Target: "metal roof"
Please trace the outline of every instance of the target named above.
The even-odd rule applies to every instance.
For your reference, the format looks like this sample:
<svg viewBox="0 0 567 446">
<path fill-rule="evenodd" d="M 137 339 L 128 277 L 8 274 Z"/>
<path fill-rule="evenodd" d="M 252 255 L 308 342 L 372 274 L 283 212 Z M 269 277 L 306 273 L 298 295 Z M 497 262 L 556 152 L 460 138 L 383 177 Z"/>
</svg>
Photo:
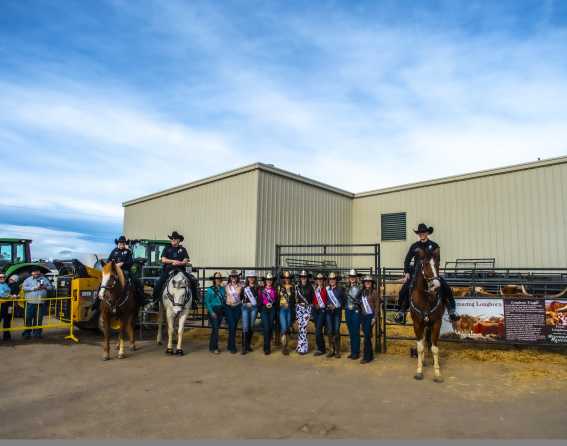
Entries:
<svg viewBox="0 0 567 446">
<path fill-rule="evenodd" d="M 402 185 L 368 191 L 360 193 L 354 193 L 278 168 L 272 165 L 258 162 L 178 186 L 126 201 L 121 204 L 125 207 L 172 194 L 238 175 L 245 174 L 256 170 L 260 170 L 329 191 L 350 198 L 359 198 L 437 185 L 508 173 L 559 164 L 567 163 L 567 156 L 548 159 L 485 170 L 464 174 L 445 177 Z"/>
</svg>

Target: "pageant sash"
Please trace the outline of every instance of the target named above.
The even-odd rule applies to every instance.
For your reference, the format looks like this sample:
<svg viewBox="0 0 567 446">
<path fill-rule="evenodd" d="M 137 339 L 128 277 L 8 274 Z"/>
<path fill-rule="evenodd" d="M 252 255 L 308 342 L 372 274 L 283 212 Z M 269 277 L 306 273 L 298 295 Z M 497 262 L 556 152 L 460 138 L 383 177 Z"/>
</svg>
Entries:
<svg viewBox="0 0 567 446">
<path fill-rule="evenodd" d="M 372 308 L 371 307 L 368 301 L 368 299 L 366 295 L 362 295 L 362 303 L 364 311 L 365 314 L 368 315 L 373 314 Z"/>
<path fill-rule="evenodd" d="M 253 294 L 251 289 L 248 285 L 248 287 L 246 287 L 244 291 L 245 295 L 248 300 L 249 303 L 253 306 L 257 305 L 257 303 L 256 299 Z"/>
<path fill-rule="evenodd" d="M 340 303 L 339 301 L 334 294 L 334 293 L 331 287 L 327 287 L 327 292 L 328 296 L 331 301 L 332 305 L 336 308 L 340 308 Z"/>
<path fill-rule="evenodd" d="M 318 287 L 315 291 L 317 302 L 320 309 L 326 308 L 322 298 L 321 293 L 319 288 Z"/>
<path fill-rule="evenodd" d="M 229 304 L 231 305 L 235 305 L 239 303 L 240 303 L 240 298 L 239 294 L 236 290 L 236 288 L 231 285 L 228 286 L 229 290 L 230 300 Z"/>
<path fill-rule="evenodd" d="M 296 286 L 296 295 L 299 296 L 300 300 L 303 301 L 299 304 L 308 305 L 307 299 L 305 298 L 301 292 L 300 287 Z"/>
</svg>

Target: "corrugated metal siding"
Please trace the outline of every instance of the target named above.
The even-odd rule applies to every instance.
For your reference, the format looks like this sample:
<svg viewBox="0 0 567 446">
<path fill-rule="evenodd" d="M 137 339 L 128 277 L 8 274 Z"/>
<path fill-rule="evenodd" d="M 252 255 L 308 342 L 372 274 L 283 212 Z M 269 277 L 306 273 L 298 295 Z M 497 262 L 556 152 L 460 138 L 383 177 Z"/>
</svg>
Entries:
<svg viewBox="0 0 567 446">
<path fill-rule="evenodd" d="M 174 228 L 186 236 L 184 244 L 188 249 L 193 264 L 204 266 L 234 266 L 238 265 L 249 266 L 255 262 L 256 240 L 258 170 L 247 173 L 231 177 L 125 207 L 124 230 L 127 237 L 135 238 L 164 239 Z"/>
<path fill-rule="evenodd" d="M 290 244 L 349 243 L 352 231 L 351 224 L 351 217 L 352 199 L 344 196 L 273 174 L 262 171 L 259 176 L 257 254 L 257 264 L 261 266 L 273 265 L 275 261 L 275 244 Z M 338 265 L 350 263 L 348 259 L 337 257 L 329 260 L 336 260 Z M 311 258 L 316 261 L 324 258 Z"/>
<path fill-rule="evenodd" d="M 502 174 L 379 195 L 355 198 L 353 204 L 352 240 L 369 243 L 378 241 L 380 236 L 380 213 L 407 212 L 408 228 L 408 242 L 381 242 L 382 266 L 397 267 L 401 265 L 410 241 L 416 239 L 412 231 L 420 221 L 424 221 L 436 228 L 432 238 L 442 245 L 442 261 L 470 257 L 496 257 L 497 266 L 523 267 L 567 267 L 567 163 Z"/>
</svg>

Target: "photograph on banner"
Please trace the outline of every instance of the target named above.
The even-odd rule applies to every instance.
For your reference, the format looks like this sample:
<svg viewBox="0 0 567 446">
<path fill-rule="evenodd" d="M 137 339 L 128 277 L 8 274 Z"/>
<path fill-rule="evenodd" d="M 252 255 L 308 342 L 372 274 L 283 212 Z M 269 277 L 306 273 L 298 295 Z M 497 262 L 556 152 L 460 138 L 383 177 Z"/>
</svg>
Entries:
<svg viewBox="0 0 567 446">
<path fill-rule="evenodd" d="M 504 339 L 505 335 L 504 316 L 504 308 L 502 299 L 460 298 L 456 300 L 456 309 L 460 317 L 459 321 L 451 323 L 447 315 L 444 316 L 441 329 L 441 338 L 450 339 L 464 339 L 484 341 L 495 341 Z"/>
<path fill-rule="evenodd" d="M 546 340 L 552 343 L 563 344 L 567 344 L 567 299 L 553 299 L 545 301 L 545 326 Z"/>
</svg>

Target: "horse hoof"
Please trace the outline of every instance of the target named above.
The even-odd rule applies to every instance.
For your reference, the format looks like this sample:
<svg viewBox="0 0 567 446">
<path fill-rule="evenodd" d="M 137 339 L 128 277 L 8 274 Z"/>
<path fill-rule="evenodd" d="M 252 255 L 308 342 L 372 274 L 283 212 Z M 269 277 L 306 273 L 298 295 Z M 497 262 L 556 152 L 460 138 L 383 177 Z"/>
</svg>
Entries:
<svg viewBox="0 0 567 446">
<path fill-rule="evenodd" d="M 173 349 L 168 348 L 167 350 L 166 348 L 166 354 L 171 355 L 173 355 L 174 351 L 173 353 Z"/>
<path fill-rule="evenodd" d="M 118 359 L 123 359 L 127 356 L 124 354 L 120 354 L 120 352 L 117 356 Z"/>
<path fill-rule="evenodd" d="M 175 355 L 182 356 L 184 355 L 184 351 L 181 349 L 177 349 L 175 353 Z"/>
<path fill-rule="evenodd" d="M 163 342 L 161 341 L 157 341 L 158 346 L 159 345 L 163 345 Z"/>
<path fill-rule="evenodd" d="M 441 376 L 437 376 L 434 378 L 434 382 L 439 383 L 443 383 L 444 381 L 444 380 Z"/>
<path fill-rule="evenodd" d="M 110 360 L 110 356 L 106 355 L 101 358 L 103 359 L 101 360 L 106 361 Z"/>
<path fill-rule="evenodd" d="M 417 380 L 423 380 L 424 376 L 423 373 L 416 373 L 414 377 Z"/>
</svg>

